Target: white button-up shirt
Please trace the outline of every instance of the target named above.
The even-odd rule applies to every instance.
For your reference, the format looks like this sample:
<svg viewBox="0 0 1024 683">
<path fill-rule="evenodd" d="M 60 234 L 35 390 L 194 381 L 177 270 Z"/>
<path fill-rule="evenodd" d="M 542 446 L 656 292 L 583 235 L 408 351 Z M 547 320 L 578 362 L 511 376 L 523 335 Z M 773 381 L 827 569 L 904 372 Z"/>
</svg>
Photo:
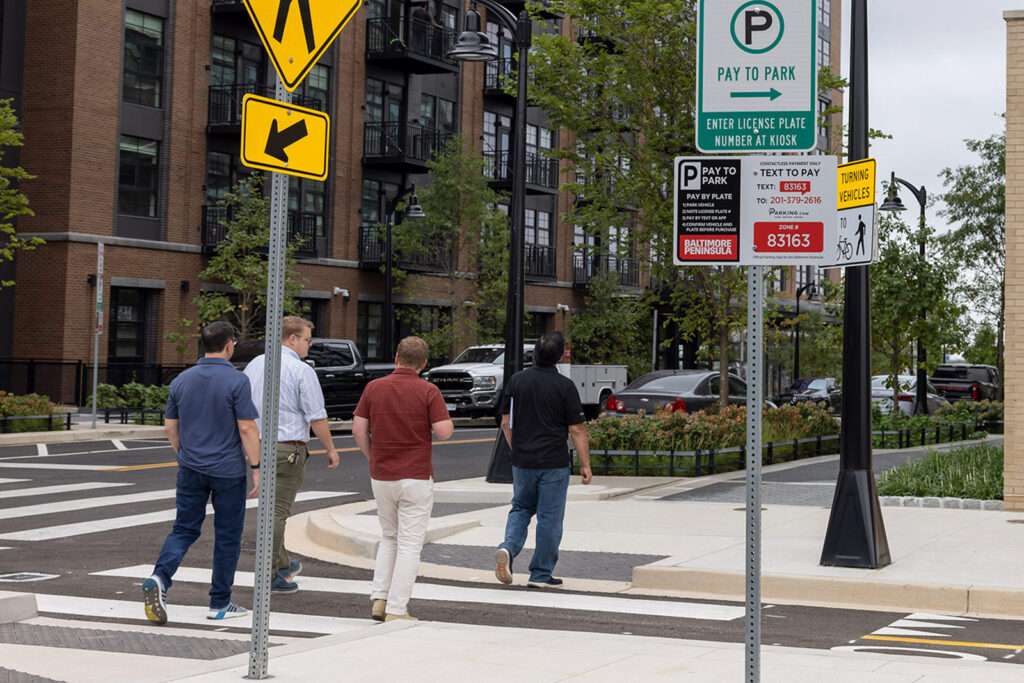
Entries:
<svg viewBox="0 0 1024 683">
<path fill-rule="evenodd" d="M 323 393 L 315 370 L 301 359 L 295 351 L 287 347 L 282 347 L 279 409 L 278 442 L 291 441 L 307 442 L 310 437 L 310 422 L 327 419 Z M 262 419 L 262 407 L 265 354 L 252 359 L 244 371 L 251 385 L 253 400 Z"/>
</svg>

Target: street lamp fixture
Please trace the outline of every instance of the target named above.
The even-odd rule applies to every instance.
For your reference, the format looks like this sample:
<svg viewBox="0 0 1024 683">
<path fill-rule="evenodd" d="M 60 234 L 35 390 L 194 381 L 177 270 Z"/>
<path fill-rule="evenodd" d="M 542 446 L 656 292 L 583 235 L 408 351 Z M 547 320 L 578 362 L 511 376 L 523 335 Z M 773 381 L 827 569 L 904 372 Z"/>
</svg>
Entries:
<svg viewBox="0 0 1024 683">
<path fill-rule="evenodd" d="M 403 213 L 404 218 L 413 219 L 421 219 L 427 216 L 421 205 L 420 205 L 414 184 L 409 188 L 399 193 L 394 199 L 389 202 L 382 185 L 378 193 L 378 219 L 384 222 L 385 230 L 385 282 L 382 345 L 386 360 L 395 352 L 394 327 L 393 280 L 393 231 L 396 209 L 401 200 L 408 196 L 410 199 Z"/>
<path fill-rule="evenodd" d="M 510 238 L 509 280 L 506 306 L 506 326 L 503 374 L 503 387 L 507 388 L 512 375 L 522 369 L 523 353 L 524 284 L 525 280 L 524 265 L 526 177 L 526 153 L 528 58 L 532 42 L 532 23 L 527 12 L 523 11 L 517 16 L 495 0 L 478 0 L 466 13 L 464 30 L 448 57 L 460 61 L 478 62 L 497 60 L 498 50 L 480 30 L 480 16 L 476 9 L 478 3 L 488 10 L 488 18 L 513 34 L 514 47 L 517 51 L 517 91 L 511 150 L 512 166 L 512 192 L 509 216 Z M 499 429 L 487 477 L 488 482 L 512 482 L 511 454 L 508 444 Z"/>
<path fill-rule="evenodd" d="M 903 186 L 910 191 L 918 202 L 920 208 L 918 241 L 920 262 L 923 268 L 926 254 L 926 218 L 927 192 L 924 186 L 917 187 L 897 176 L 892 172 L 885 202 L 880 206 L 878 210 L 896 213 L 908 210 L 899 197 L 899 185 Z M 917 351 L 916 386 L 915 414 L 929 414 L 929 409 L 927 398 L 927 375 L 926 366 L 927 354 L 923 339 L 919 336 L 916 343 Z M 922 308 L 919 313 L 919 319 L 923 327 L 927 314 L 926 310 Z"/>
</svg>

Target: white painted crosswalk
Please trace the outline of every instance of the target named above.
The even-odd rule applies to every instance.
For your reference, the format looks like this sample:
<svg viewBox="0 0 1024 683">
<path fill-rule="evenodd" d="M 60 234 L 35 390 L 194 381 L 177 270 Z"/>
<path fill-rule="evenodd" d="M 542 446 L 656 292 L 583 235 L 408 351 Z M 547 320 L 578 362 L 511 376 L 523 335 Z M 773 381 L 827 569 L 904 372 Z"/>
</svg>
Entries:
<svg viewBox="0 0 1024 683">
<path fill-rule="evenodd" d="M 0 485 L 5 484 L 25 482 L 31 480 L 23 479 L 0 478 Z"/>
<path fill-rule="evenodd" d="M 419 582 L 415 586 L 412 598 L 421 600 L 601 612 L 605 612 L 716 621 L 732 621 L 744 617 L 744 608 L 739 606 L 711 604 L 695 602 L 640 599 L 602 595 L 563 593 L 555 591 L 540 592 L 454 586 Z M 302 590 L 337 594 L 370 595 L 370 582 L 315 577 L 304 575 L 298 578 Z M 149 564 L 93 573 L 98 576 L 144 579 L 151 574 L 152 568 Z M 174 577 L 174 582 L 210 583 L 211 573 L 208 569 L 181 567 Z M 235 586 L 253 587 L 254 575 L 250 572 L 236 572 Z"/>
<path fill-rule="evenodd" d="M 103 482 L 82 482 L 84 483 L 57 485 L 25 488 L 0 491 L 0 499 L 6 499 L 22 497 L 50 495 L 108 488 L 133 486 L 133 484 L 127 483 Z"/>
<path fill-rule="evenodd" d="M 0 509 L 0 520 L 4 520 L 43 515 L 55 514 L 104 507 L 136 503 L 149 502 L 174 498 L 176 494 L 175 488 L 114 496 L 96 497 Z"/>
</svg>

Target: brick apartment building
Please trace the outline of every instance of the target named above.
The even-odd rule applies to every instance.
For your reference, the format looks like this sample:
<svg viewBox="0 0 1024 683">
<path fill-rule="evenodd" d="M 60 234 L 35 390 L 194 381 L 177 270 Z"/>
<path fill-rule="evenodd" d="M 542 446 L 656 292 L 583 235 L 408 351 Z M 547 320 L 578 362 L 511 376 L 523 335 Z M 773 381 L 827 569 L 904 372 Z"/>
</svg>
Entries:
<svg viewBox="0 0 1024 683">
<path fill-rule="evenodd" d="M 195 319 L 194 296 L 212 286 L 197 276 L 224 233 L 225 216 L 216 203 L 244 173 L 238 157 L 241 97 L 246 93 L 272 94 L 274 73 L 240 0 L 0 0 L 0 91 L 16 99 L 26 141 L 19 162 L 38 178 L 24 185 L 36 215 L 18 221 L 19 233 L 44 237 L 46 245 L 17 257 L 14 289 L 0 296 L 0 359 L 17 359 L 0 369 L 11 389 L 25 388 L 27 360 L 88 364 L 91 354 L 97 243 L 105 243 L 106 320 L 100 364 L 128 371 L 189 363 L 166 337 L 181 317 Z M 297 103 L 328 112 L 332 119 L 330 171 L 326 183 L 292 179 L 289 196 L 289 231 L 302 239 L 299 270 L 304 286 L 301 299 L 320 336 L 354 338 L 369 359 L 380 359 L 383 309 L 382 245 L 370 228 L 378 223 L 378 192 L 393 196 L 410 185 L 428 183 L 427 160 L 454 133 L 478 145 L 495 188 L 508 188 L 508 151 L 514 101 L 498 88 L 499 75 L 511 67 L 511 47 L 493 22 L 484 29 L 501 45 L 501 62 L 459 65 L 445 56 L 462 26 L 463 0 L 433 0 L 425 5 L 429 18 L 410 0 L 364 0 L 363 7 L 293 96 Z M 575 198 L 559 186 L 569 180 L 572 168 L 544 156 L 544 150 L 572 143 L 568 134 L 551 128 L 540 108 L 529 108 L 526 278 L 527 336 L 566 327 L 595 272 L 616 271 L 625 290 L 639 293 L 646 282 L 644 264 L 631 253 L 601 254 L 562 219 Z M 440 316 L 445 286 L 435 263 L 403 263 L 417 282 L 415 297 L 396 295 L 396 305 L 418 307 L 425 325 Z M 820 63 L 839 64 L 840 0 L 818 0 Z M 82 373 L 77 370 L 48 368 L 65 379 L 54 397 L 70 402 L 84 393 L 67 374 Z M 784 300 L 816 272 L 804 270 L 785 276 L 777 294 Z M 840 116 L 830 130 L 820 130 L 820 149 L 827 153 L 840 145 Z M 534 28 L 574 36 L 569 24 L 554 16 Z M 819 104 L 824 109 L 842 95 L 834 93 Z M 522 10 L 524 2 L 505 2 L 512 11 Z M 399 319 L 397 336 L 411 332 Z M 31 372 L 43 372 L 44 363 L 34 363 Z"/>
</svg>

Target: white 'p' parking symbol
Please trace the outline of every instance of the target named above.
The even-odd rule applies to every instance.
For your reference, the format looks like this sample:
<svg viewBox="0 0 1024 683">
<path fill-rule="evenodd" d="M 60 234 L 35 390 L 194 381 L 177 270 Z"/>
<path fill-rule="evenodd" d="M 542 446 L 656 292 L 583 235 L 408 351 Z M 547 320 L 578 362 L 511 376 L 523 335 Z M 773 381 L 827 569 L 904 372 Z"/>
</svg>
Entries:
<svg viewBox="0 0 1024 683">
<path fill-rule="evenodd" d="M 701 162 L 685 162 L 680 164 L 678 176 L 679 178 L 679 190 L 697 191 L 701 189 Z"/>
</svg>

